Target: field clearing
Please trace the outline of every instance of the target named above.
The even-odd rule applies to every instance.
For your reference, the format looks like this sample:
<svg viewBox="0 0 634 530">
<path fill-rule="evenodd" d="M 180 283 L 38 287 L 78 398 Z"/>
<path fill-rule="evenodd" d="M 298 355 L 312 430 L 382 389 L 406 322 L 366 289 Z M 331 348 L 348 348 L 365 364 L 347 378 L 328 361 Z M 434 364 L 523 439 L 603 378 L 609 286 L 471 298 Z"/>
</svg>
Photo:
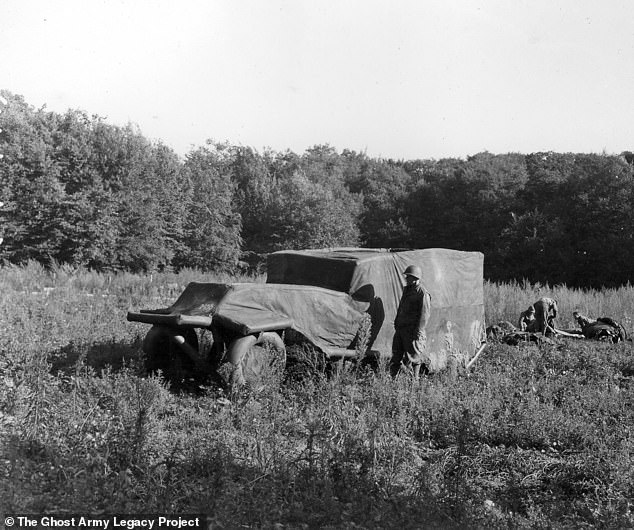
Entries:
<svg viewBox="0 0 634 530">
<path fill-rule="evenodd" d="M 290 378 L 282 372 L 269 373 L 269 384 L 257 393 L 241 393 L 227 400 L 215 388 L 201 388 L 195 393 L 173 393 L 161 379 L 140 377 L 140 343 L 149 326 L 125 321 L 127 308 L 167 306 L 190 280 L 229 280 L 192 271 L 157 275 L 101 274 L 55 266 L 50 272 L 31 262 L 28 266 L 0 268 L 2 342 L 0 365 L 0 513 L 206 513 L 213 528 L 421 528 L 561 528 L 634 527 L 634 461 L 634 363 L 632 343 L 614 345 L 562 339 L 554 345 L 490 345 L 470 373 L 440 374 L 415 383 L 403 378 L 394 382 L 382 371 L 345 370 L 328 379 L 317 362 L 308 379 Z M 572 310 L 616 318 L 631 332 L 634 313 L 634 288 L 583 291 L 545 286 L 485 283 L 486 321 L 512 320 L 539 296 L 551 295 L 560 302 L 559 327 L 572 327 Z"/>
</svg>

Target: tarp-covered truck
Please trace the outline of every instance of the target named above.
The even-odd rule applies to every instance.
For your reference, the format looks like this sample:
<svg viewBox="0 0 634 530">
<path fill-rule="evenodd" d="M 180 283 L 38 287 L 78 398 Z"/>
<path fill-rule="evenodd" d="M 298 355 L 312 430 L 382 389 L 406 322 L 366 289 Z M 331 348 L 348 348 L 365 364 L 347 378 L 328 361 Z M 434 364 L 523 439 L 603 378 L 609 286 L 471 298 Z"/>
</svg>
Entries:
<svg viewBox="0 0 634 530">
<path fill-rule="evenodd" d="M 241 384 L 246 380 L 257 379 L 262 367 L 271 361 L 270 355 L 285 362 L 285 338 L 292 336 L 308 341 L 330 360 L 356 356 L 355 344 L 363 320 L 371 323 L 368 349 L 369 355 L 390 357 L 394 331 L 393 323 L 404 284 L 403 272 L 408 265 L 418 265 L 423 271 L 421 282 L 431 295 L 431 317 L 427 326 L 427 358 L 425 362 L 430 372 L 442 371 L 452 359 L 463 365 L 469 361 L 484 342 L 485 332 L 483 293 L 483 255 L 478 252 L 466 252 L 444 249 L 401 250 L 383 249 L 337 248 L 311 250 L 274 252 L 268 256 L 266 283 L 190 283 L 178 299 L 167 308 L 128 313 L 128 320 L 153 325 L 144 341 L 147 366 L 151 371 L 160 368 L 169 376 L 176 377 L 187 372 L 191 375 L 215 372 L 220 367 L 231 372 L 230 384 Z"/>
</svg>

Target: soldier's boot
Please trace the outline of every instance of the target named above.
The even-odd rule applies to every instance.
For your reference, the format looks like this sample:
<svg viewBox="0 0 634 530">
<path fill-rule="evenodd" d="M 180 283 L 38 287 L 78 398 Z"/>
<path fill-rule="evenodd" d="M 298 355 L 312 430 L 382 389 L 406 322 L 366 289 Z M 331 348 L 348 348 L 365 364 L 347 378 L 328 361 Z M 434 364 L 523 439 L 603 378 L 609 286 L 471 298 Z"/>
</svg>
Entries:
<svg viewBox="0 0 634 530">
<path fill-rule="evenodd" d="M 420 364 L 417 364 L 412 366 L 412 374 L 414 379 L 418 379 L 420 374 L 421 366 Z"/>
<path fill-rule="evenodd" d="M 392 378 L 395 379 L 400 372 L 401 370 L 401 363 L 399 362 L 400 363 L 391 362 L 390 365 L 390 373 Z"/>
</svg>

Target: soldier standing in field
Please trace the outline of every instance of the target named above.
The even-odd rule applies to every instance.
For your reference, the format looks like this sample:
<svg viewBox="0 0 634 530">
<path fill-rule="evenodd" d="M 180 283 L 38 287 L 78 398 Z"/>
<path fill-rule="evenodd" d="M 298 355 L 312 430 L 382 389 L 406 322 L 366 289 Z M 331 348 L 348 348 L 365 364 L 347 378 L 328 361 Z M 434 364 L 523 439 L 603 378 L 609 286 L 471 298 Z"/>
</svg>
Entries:
<svg viewBox="0 0 634 530">
<path fill-rule="evenodd" d="M 553 322 L 557 315 L 557 305 L 556 301 L 545 296 L 533 304 L 535 311 L 535 316 L 536 322 L 534 331 L 544 334 L 548 331 L 554 332 L 554 326 Z"/>
<path fill-rule="evenodd" d="M 406 282 L 398 308 L 394 323 L 395 331 L 392 348 L 392 357 L 390 363 L 390 370 L 392 377 L 396 377 L 403 365 L 411 370 L 413 375 L 416 379 L 420 372 L 427 340 L 426 333 L 426 326 L 429 319 L 431 307 L 431 297 L 421 284 L 422 271 L 419 266 L 410 265 L 404 271 Z"/>
</svg>

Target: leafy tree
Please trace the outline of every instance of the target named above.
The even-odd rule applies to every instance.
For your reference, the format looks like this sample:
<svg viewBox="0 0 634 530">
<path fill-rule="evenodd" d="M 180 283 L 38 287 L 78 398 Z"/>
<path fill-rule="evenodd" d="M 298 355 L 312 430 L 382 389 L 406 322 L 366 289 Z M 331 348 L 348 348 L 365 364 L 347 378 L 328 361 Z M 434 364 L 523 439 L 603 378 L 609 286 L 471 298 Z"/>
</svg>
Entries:
<svg viewBox="0 0 634 530">
<path fill-rule="evenodd" d="M 572 286 L 587 286 L 618 285 L 629 281 L 630 262 L 634 254 L 632 235 L 634 220 L 630 206 L 634 197 L 634 185 L 632 167 L 619 157 L 599 155 L 536 153 L 526 157 L 529 176 L 525 191 L 517 195 L 524 209 L 514 216 L 513 222 L 503 232 L 500 241 L 500 253 L 507 265 L 506 278 L 524 277 L 534 281 L 565 283 Z"/>
<path fill-rule="evenodd" d="M 180 238 L 181 208 L 179 204 L 181 192 L 179 163 L 175 154 L 169 149 L 159 144 L 155 146 L 148 142 L 133 126 L 129 125 L 124 128 L 117 128 L 114 132 L 116 143 L 115 154 L 118 166 L 115 172 L 117 179 L 114 183 L 118 237 L 116 245 L 116 260 L 118 267 L 134 271 L 151 271 L 169 268 L 175 252 L 176 243 Z"/>
<path fill-rule="evenodd" d="M 516 279 L 526 279 L 533 282 L 554 283 L 565 283 L 568 277 L 571 254 L 571 240 L 565 224 L 559 217 L 546 214 L 537 209 L 521 214 L 513 214 L 511 223 L 502 230 L 496 257 L 505 265 L 496 270 L 496 279 L 509 281 Z"/>
<path fill-rule="evenodd" d="M 344 184 L 345 159 L 340 156 L 334 147 L 324 143 L 324 145 L 316 145 L 307 149 L 301 157 L 301 169 L 306 178 L 311 181 L 319 184 L 337 189 L 341 188 Z M 296 172 L 295 167 L 292 172 Z"/>
<path fill-rule="evenodd" d="M 241 245 L 241 218 L 234 205 L 235 184 L 232 180 L 223 153 L 211 145 L 196 149 L 187 155 L 185 165 L 185 175 L 187 179 L 188 189 L 185 195 L 187 203 L 187 213 L 184 228 L 184 247 L 181 254 L 174 259 L 177 266 L 196 267 L 203 270 L 224 271 L 234 270 L 239 260 Z"/>
<path fill-rule="evenodd" d="M 576 155 L 574 166 L 574 177 L 570 176 L 566 192 L 568 199 L 566 206 L 562 213 L 571 237 L 571 254 L 572 260 L 569 283 L 576 285 L 605 286 L 615 286 L 625 283 L 631 279 L 632 260 L 634 256 L 634 217 L 631 206 L 634 201 L 634 168 L 618 157 L 601 155 Z"/>
<path fill-rule="evenodd" d="M 346 159 L 348 163 L 345 174 L 348 186 L 353 190 L 362 194 L 363 204 L 363 210 L 360 219 L 361 238 L 368 247 L 406 247 L 411 246 L 411 237 L 406 208 L 409 195 L 413 186 L 411 176 L 403 169 L 402 165 L 391 161 L 370 159 L 364 155 L 360 156 L 355 154 L 346 153 Z"/>
<path fill-rule="evenodd" d="M 510 220 L 512 211 L 517 207 L 515 198 L 525 185 L 528 178 L 523 156 L 518 154 L 494 155 L 485 152 L 470 157 L 466 160 L 446 159 L 433 165 L 419 166 L 419 180 L 408 204 L 415 246 L 424 247 L 446 247 L 464 250 L 476 250 L 487 254 L 487 275 L 495 275 L 504 265 L 498 258 L 498 238 Z"/>
<path fill-rule="evenodd" d="M 569 182 L 574 178 L 575 170 L 575 154 L 562 154 L 550 152 L 531 153 L 525 157 L 528 176 L 525 188 L 518 196 L 526 211 L 539 207 L 541 211 L 555 215 L 560 214 L 568 202 L 565 192 Z"/>
<path fill-rule="evenodd" d="M 631 262 L 634 255 L 634 167 L 630 151 L 617 156 L 545 152 L 526 155 L 481 153 L 462 159 L 396 161 L 371 158 L 347 149 L 340 154 L 330 145 L 315 145 L 302 154 L 265 150 L 262 154 L 251 148 L 211 142 L 189 153 L 183 163 L 169 147 L 148 141 L 135 126 L 113 127 L 100 118 L 73 109 L 61 114 L 31 107 L 21 97 L 2 90 L 0 104 L 0 184 L 1 258 L 17 263 L 32 259 L 48 264 L 51 260 L 96 268 L 141 271 L 188 266 L 209 270 L 233 270 L 244 252 L 264 253 L 278 249 L 361 245 L 383 247 L 444 247 L 485 252 L 485 275 L 492 279 L 518 279 L 583 286 L 617 285 L 630 281 Z"/>
<path fill-rule="evenodd" d="M 70 110 L 63 115 L 31 108 L 21 97 L 4 92 L 8 105 L 0 116 L 3 131 L 2 148 L 5 156 L 0 163 L 2 200 L 6 203 L 4 225 L 6 243 L 1 249 L 4 257 L 15 262 L 33 259 L 46 263 L 53 260 L 98 268 L 126 268 L 132 270 L 150 270 L 169 266 L 179 236 L 182 214 L 179 184 L 180 163 L 172 150 L 160 145 L 152 145 L 131 125 L 124 128 L 109 126 L 97 117 L 90 118 L 82 112 Z"/>
<path fill-rule="evenodd" d="M 303 173 L 297 172 L 290 177 L 278 182 L 270 204 L 271 250 L 348 246 L 358 246 L 360 233 L 356 222 L 361 211 L 361 200 L 342 187 L 336 190 L 312 181 Z"/>
<path fill-rule="evenodd" d="M 42 109 L 36 110 L 26 104 L 23 98 L 3 91 L 2 95 L 7 102 L 0 114 L 1 143 L 0 178 L 2 194 L 0 200 L 4 203 L 2 220 L 4 239 L 1 249 L 3 257 L 15 263 L 33 259 L 45 262 L 55 258 L 63 231 L 59 224 L 59 219 L 63 212 L 61 204 L 65 197 L 64 187 L 59 178 L 60 169 L 56 163 L 52 146 L 51 116 Z"/>
<path fill-rule="evenodd" d="M 325 246 L 358 245 L 360 236 L 357 224 L 361 209 L 361 197 L 348 191 L 342 180 L 342 170 L 344 163 L 334 149 L 327 146 L 312 148 L 300 157 L 290 151 L 278 154 L 268 150 L 261 154 L 250 148 L 232 148 L 229 163 L 233 180 L 237 183 L 236 202 L 243 220 L 244 251 L 263 253 L 290 248 L 305 248 Z"/>
<path fill-rule="evenodd" d="M 271 243 L 270 236 L 272 228 L 270 222 L 274 194 L 276 193 L 277 177 L 271 167 L 274 154 L 266 152 L 264 156 L 251 148 L 239 147 L 232 147 L 230 151 L 230 159 L 226 161 L 227 168 L 224 170 L 229 172 L 235 185 L 235 206 L 241 217 L 243 247 L 247 252 L 266 253 L 271 249 Z"/>
<path fill-rule="evenodd" d="M 64 115 L 51 114 L 53 125 L 52 141 L 55 159 L 59 170 L 59 179 L 64 187 L 65 197 L 60 205 L 63 211 L 60 215 L 59 222 L 62 228 L 62 235 L 56 257 L 57 261 L 86 266 L 97 269 L 111 269 L 115 267 L 115 247 L 118 235 L 115 197 L 104 184 L 103 175 L 94 167 L 95 151 L 95 131 L 103 121 L 97 117 L 89 118 L 84 112 L 68 110 Z"/>
</svg>

